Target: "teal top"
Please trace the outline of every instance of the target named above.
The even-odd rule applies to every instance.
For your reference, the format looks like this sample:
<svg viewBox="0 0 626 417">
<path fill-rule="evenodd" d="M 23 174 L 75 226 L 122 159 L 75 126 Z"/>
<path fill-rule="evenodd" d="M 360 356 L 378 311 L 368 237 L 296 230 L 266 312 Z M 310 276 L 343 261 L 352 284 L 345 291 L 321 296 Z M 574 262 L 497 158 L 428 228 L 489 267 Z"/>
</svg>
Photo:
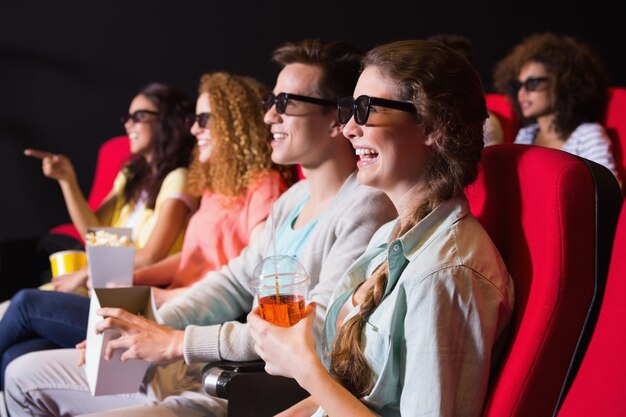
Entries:
<svg viewBox="0 0 626 417">
<path fill-rule="evenodd" d="M 357 286 L 370 277 L 377 266 L 388 259 L 389 277 L 383 300 L 367 319 L 361 341 L 365 357 L 372 368 L 375 384 L 371 392 L 361 400 L 375 412 L 385 416 L 425 416 L 480 417 L 486 393 L 493 353 L 499 350 L 502 335 L 511 315 L 513 304 L 513 282 L 496 248 L 483 228 L 470 212 L 467 200 L 463 196 L 444 202 L 402 236 L 390 242 L 397 220 L 382 226 L 372 238 L 365 253 L 355 261 L 342 277 L 331 298 L 322 339 L 322 347 L 326 354 L 332 349 L 332 343 L 336 335 L 338 314 Z M 340 325 L 360 312 L 357 305 L 347 315 Z M 314 416 L 325 415 L 321 407 Z"/>
<path fill-rule="evenodd" d="M 307 193 L 296 206 L 277 230 L 276 251 L 277 255 L 289 255 L 299 259 L 303 247 L 317 224 L 320 216 L 316 217 L 303 226 L 298 229 L 294 229 L 294 225 L 296 221 L 301 213 L 304 206 L 310 199 L 310 193 Z M 273 250 L 272 246 L 269 251 Z"/>
</svg>

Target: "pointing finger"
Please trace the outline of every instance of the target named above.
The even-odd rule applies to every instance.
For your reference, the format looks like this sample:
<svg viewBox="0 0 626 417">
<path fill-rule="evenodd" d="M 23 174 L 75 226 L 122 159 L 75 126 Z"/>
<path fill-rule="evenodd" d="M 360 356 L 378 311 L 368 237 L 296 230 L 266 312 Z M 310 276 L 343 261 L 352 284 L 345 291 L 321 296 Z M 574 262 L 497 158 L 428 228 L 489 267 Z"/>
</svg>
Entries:
<svg viewBox="0 0 626 417">
<path fill-rule="evenodd" d="M 37 158 L 38 159 L 42 159 L 55 156 L 55 154 L 53 153 L 41 150 L 28 148 L 30 149 L 28 149 L 24 150 L 24 155 L 31 157 Z"/>
</svg>

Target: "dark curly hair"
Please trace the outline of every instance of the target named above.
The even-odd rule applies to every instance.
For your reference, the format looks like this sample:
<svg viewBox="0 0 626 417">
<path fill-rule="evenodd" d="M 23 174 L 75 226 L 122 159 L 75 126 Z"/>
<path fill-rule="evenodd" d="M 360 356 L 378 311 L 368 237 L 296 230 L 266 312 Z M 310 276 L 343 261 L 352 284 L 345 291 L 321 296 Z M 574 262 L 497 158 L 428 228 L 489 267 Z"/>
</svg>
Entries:
<svg viewBox="0 0 626 417">
<path fill-rule="evenodd" d="M 476 179 L 483 145 L 483 127 L 487 114 L 486 104 L 479 76 L 469 62 L 457 52 L 439 42 L 407 40 L 376 47 L 366 54 L 363 67 L 376 67 L 383 75 L 396 82 L 399 100 L 413 103 L 417 111 L 417 116 L 423 125 L 427 134 L 431 134 L 434 139 L 423 178 L 427 195 L 425 201 L 401 218 L 391 239 L 395 239 L 404 234 L 442 202 L 462 193 L 465 187 Z M 361 350 L 361 337 L 365 322 L 382 300 L 389 275 L 388 263 L 384 262 L 371 277 L 376 282 L 368 292 L 358 314 L 344 324 L 337 335 L 331 355 L 331 371 L 341 384 L 359 398 L 371 392 L 374 381 L 371 369 Z"/>
<path fill-rule="evenodd" d="M 137 95 L 142 95 L 155 105 L 159 114 L 152 133 L 151 157 L 149 162 L 143 155 L 134 155 L 123 168 L 128 179 L 123 193 L 124 203 L 133 203 L 138 200 L 143 191 L 147 192 L 146 208 L 154 209 L 157 197 L 164 178 L 173 170 L 180 167 L 185 167 L 189 165 L 196 140 L 190 132 L 186 119 L 193 111 L 193 105 L 191 100 L 181 92 L 169 86 L 159 83 L 151 83 L 139 91 Z"/>
<path fill-rule="evenodd" d="M 512 49 L 508 55 L 496 64 L 494 71 L 494 87 L 498 92 L 506 94 L 512 103 L 513 109 L 524 125 L 535 122 L 523 118 L 516 93 L 507 88 L 517 79 L 523 67 L 530 62 L 538 62 L 545 66 L 549 77 L 555 115 L 554 126 L 557 133 L 566 139 L 580 124 L 590 122 L 601 123 L 604 117 L 607 105 L 609 80 L 603 64 L 597 52 L 587 44 L 572 37 L 546 32 L 531 35 Z"/>
</svg>

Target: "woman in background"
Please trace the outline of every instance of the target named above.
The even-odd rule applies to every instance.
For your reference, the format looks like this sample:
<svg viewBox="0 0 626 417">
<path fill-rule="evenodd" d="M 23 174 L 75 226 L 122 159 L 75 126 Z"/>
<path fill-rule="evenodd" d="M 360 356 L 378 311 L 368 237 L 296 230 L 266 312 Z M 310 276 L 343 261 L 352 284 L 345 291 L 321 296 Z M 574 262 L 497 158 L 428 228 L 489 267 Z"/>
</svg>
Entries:
<svg viewBox="0 0 626 417">
<path fill-rule="evenodd" d="M 570 37 L 551 33 L 542 33 L 529 36 L 496 65 L 494 73 L 495 88 L 508 96 L 517 117 L 521 119 L 523 127 L 518 132 L 515 143 L 538 145 L 562 150 L 604 165 L 618 177 L 615 165 L 611 140 L 602 124 L 605 114 L 607 103 L 608 76 L 598 55 L 591 47 Z"/>
</svg>

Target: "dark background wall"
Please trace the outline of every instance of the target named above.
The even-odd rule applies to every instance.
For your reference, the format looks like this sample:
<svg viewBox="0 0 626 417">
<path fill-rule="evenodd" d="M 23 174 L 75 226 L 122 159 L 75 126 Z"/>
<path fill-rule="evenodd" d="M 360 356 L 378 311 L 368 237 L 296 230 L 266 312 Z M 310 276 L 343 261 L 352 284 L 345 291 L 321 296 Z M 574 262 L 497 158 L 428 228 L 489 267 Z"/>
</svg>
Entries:
<svg viewBox="0 0 626 417">
<path fill-rule="evenodd" d="M 452 32 L 466 35 L 473 39 L 478 52 L 475 63 L 484 81 L 486 90 L 490 90 L 492 66 L 513 46 L 530 33 L 547 30 L 574 35 L 594 45 L 604 57 L 614 85 L 626 85 L 626 66 L 622 58 L 626 36 L 624 24 L 617 19 L 621 12 L 598 2 L 587 3 L 584 9 L 574 9 L 569 1 L 547 2 L 474 2 L 466 0 L 349 2 L 341 3 L 337 0 L 275 2 L 178 0 L 50 1 L 22 0 L 18 2 L 4 1 L 0 12 L 0 240 L 37 236 L 52 226 L 69 220 L 57 183 L 41 176 L 40 162 L 22 156 L 23 148 L 34 147 L 64 153 L 73 160 L 84 192 L 88 192 L 92 179 L 97 149 L 105 139 L 123 133 L 118 117 L 125 113 L 135 92 L 152 80 L 170 83 L 195 97 L 198 79 L 203 72 L 219 70 L 254 76 L 271 86 L 276 73 L 268 59 L 273 48 L 284 42 L 313 37 L 347 41 L 366 50 L 380 43 L 407 38 L 422 38 L 438 32 Z"/>
</svg>

